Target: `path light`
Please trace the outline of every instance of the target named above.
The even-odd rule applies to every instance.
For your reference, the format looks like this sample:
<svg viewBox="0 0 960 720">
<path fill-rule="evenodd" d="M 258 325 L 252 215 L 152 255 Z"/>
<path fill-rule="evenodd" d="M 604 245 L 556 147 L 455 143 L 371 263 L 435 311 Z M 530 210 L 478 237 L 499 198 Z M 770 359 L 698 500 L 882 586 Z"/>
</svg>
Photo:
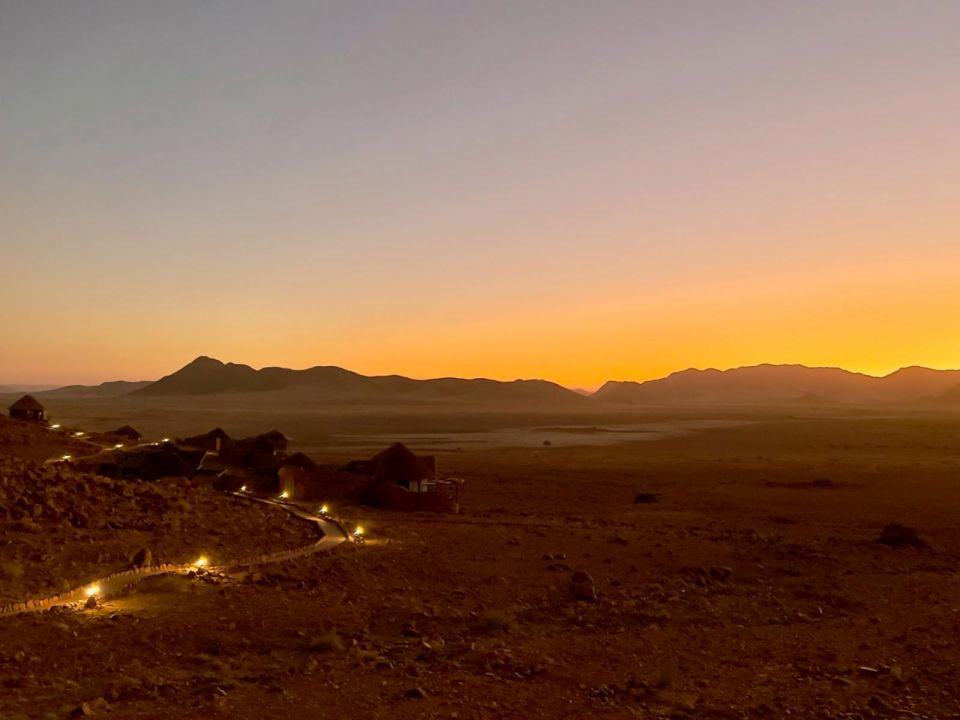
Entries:
<svg viewBox="0 0 960 720">
<path fill-rule="evenodd" d="M 118 449 L 124 447 L 124 444 L 122 443 L 117 443 L 114 447 Z"/>
<path fill-rule="evenodd" d="M 50 426 L 52 427 L 51 428 L 56 430 L 57 429 L 61 428 L 60 424 L 54 424 Z"/>
<path fill-rule="evenodd" d="M 76 431 L 74 434 L 75 437 L 82 437 L 84 434 L 84 432 L 82 431 Z"/>
<path fill-rule="evenodd" d="M 364 530 L 362 526 L 357 526 L 354 531 L 353 533 L 354 537 L 358 538 L 363 536 L 365 531 Z"/>
<path fill-rule="evenodd" d="M 170 439 L 166 437 L 164 437 L 161 442 L 165 443 L 169 443 L 170 441 Z"/>
<path fill-rule="evenodd" d="M 279 498 L 279 499 L 284 500 L 285 500 L 289 497 L 288 491 L 285 490 L 280 493 Z"/>
<path fill-rule="evenodd" d="M 208 560 L 206 556 L 202 556 L 196 560 L 193 566 L 199 570 L 204 568 L 208 564 Z"/>
<path fill-rule="evenodd" d="M 329 514 L 329 507 L 325 504 L 323 504 L 319 509 L 319 514 L 324 515 Z"/>
<path fill-rule="evenodd" d="M 242 485 L 239 490 L 239 492 L 244 493 L 248 492 L 248 489 L 246 485 Z"/>
<path fill-rule="evenodd" d="M 63 461 L 67 461 L 71 460 L 72 455 L 63 455 L 61 459 Z"/>
<path fill-rule="evenodd" d="M 90 586 L 85 589 L 85 593 L 88 598 L 96 596 L 100 593 L 100 586 L 97 584 L 95 584 Z"/>
</svg>

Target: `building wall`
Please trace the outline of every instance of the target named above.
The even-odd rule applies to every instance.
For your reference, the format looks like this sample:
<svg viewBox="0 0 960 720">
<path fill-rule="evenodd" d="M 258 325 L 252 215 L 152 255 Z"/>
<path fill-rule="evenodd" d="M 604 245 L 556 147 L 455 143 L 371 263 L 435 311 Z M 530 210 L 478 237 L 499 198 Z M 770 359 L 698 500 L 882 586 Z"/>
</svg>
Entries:
<svg viewBox="0 0 960 720">
<path fill-rule="evenodd" d="M 355 502 L 391 510 L 450 513 L 460 512 L 456 500 L 443 492 L 422 492 L 410 491 L 392 483 L 374 481 L 370 478 L 336 471 L 321 469 L 313 472 L 294 467 L 281 467 L 279 474 L 279 492 L 287 491 L 289 499 L 322 502 Z"/>
<path fill-rule="evenodd" d="M 460 510 L 454 499 L 440 492 L 410 492 L 399 486 L 388 483 L 379 483 L 370 488 L 372 504 L 389 510 L 421 512 L 456 513 Z"/>
<path fill-rule="evenodd" d="M 306 484 L 307 475 L 306 471 L 302 468 L 294 466 L 282 466 L 278 472 L 279 481 L 278 490 L 281 493 L 286 492 L 289 499 L 294 500 L 312 499 L 306 496 L 309 489 L 307 482 Z"/>
<path fill-rule="evenodd" d="M 45 411 L 39 410 L 10 409 L 10 417 L 16 419 L 34 422 L 42 422 L 45 418 Z"/>
</svg>

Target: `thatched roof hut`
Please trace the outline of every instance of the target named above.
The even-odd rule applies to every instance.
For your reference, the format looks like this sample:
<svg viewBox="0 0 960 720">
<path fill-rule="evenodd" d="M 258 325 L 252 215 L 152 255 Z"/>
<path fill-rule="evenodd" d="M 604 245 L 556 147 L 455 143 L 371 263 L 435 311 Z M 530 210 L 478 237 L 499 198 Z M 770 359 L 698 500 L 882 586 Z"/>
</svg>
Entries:
<svg viewBox="0 0 960 720">
<path fill-rule="evenodd" d="M 385 450 L 374 456 L 372 460 L 374 478 L 376 482 L 390 483 L 403 486 L 409 490 L 420 491 L 425 483 L 431 481 L 435 478 L 435 471 L 432 457 L 428 460 L 417 456 L 402 443 L 396 443 Z"/>
<path fill-rule="evenodd" d="M 275 451 L 285 452 L 288 446 L 288 438 L 278 430 L 274 429 L 258 437 L 260 437 L 269 442 Z"/>
<path fill-rule="evenodd" d="M 124 425 L 119 428 L 108 433 L 110 435 L 124 438 L 132 442 L 139 442 L 142 438 L 142 434 L 130 425 Z"/>
<path fill-rule="evenodd" d="M 222 428 L 218 427 L 204 434 L 190 437 L 183 439 L 183 444 L 211 451 L 217 452 L 234 442 Z"/>
<path fill-rule="evenodd" d="M 280 467 L 295 467 L 310 471 L 316 470 L 317 466 L 315 462 L 308 456 L 301 452 L 298 452 L 285 458 L 281 463 Z"/>
<path fill-rule="evenodd" d="M 34 422 L 44 422 L 46 419 L 44 406 L 31 395 L 25 395 L 9 407 L 9 417 Z"/>
</svg>

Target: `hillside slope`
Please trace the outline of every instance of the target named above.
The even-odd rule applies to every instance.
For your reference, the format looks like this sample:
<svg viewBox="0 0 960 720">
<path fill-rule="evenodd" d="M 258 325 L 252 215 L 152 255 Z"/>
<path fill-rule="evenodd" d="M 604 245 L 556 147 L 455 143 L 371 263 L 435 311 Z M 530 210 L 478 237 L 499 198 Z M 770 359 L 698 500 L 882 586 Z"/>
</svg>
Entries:
<svg viewBox="0 0 960 720">
<path fill-rule="evenodd" d="M 104 398 L 119 397 L 149 386 L 154 381 L 109 381 L 94 386 L 78 385 L 72 385 L 44 391 L 35 394 L 47 397 L 70 398 Z"/>
</svg>

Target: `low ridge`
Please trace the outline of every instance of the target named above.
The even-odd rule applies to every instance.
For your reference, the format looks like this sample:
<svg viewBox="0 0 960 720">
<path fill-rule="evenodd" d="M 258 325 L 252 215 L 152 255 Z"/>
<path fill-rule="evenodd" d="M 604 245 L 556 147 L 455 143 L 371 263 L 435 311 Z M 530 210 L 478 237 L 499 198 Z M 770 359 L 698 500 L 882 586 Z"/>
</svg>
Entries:
<svg viewBox="0 0 960 720">
<path fill-rule="evenodd" d="M 665 378 L 643 382 L 611 381 L 603 385 L 592 397 L 599 402 L 615 404 L 781 404 L 807 404 L 846 403 L 850 404 L 923 403 L 951 400 L 947 393 L 960 385 L 960 371 L 909 367 L 879 378 L 838 368 L 764 364 L 726 370 L 708 369 L 689 369 L 673 373 Z"/>
<path fill-rule="evenodd" d="M 299 398 L 320 402 L 392 403 L 399 402 L 464 402 L 474 404 L 537 403 L 583 405 L 588 399 L 555 383 L 542 380 L 518 380 L 507 382 L 480 378 L 474 379 L 444 378 L 417 380 L 400 376 L 365 376 L 336 366 L 318 366 L 302 370 L 272 367 L 257 370 L 247 365 L 223 362 L 202 355 L 177 371 L 131 393 L 141 397 L 198 396 L 222 393 L 274 393 L 295 392 Z"/>
<path fill-rule="evenodd" d="M 725 370 L 688 368 L 658 379 L 641 382 L 609 381 L 592 394 L 540 379 L 505 381 L 448 377 L 420 380 L 397 375 L 367 376 L 336 366 L 317 366 L 300 370 L 277 367 L 257 369 L 245 364 L 228 363 L 202 355 L 180 369 L 156 381 L 113 381 L 94 386 L 75 385 L 36 393 L 43 396 L 87 398 L 136 397 L 196 397 L 218 394 L 268 394 L 281 396 L 290 402 L 383 404 L 426 403 L 452 403 L 583 408 L 597 406 L 730 404 L 734 405 L 798 405 L 803 406 L 912 404 L 953 406 L 960 402 L 960 370 L 937 370 L 913 365 L 879 377 L 832 367 L 812 367 L 796 364 L 762 364 Z"/>
</svg>

